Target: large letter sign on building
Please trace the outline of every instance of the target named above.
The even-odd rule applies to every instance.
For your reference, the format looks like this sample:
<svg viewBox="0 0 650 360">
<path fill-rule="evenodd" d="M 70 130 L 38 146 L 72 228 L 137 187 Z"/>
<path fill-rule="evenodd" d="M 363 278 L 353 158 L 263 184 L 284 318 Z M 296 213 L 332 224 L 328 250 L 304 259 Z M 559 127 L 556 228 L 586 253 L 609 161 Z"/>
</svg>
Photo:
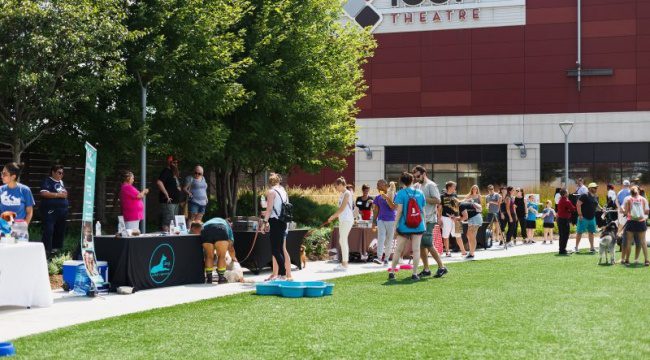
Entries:
<svg viewBox="0 0 650 360">
<path fill-rule="evenodd" d="M 525 25 L 526 17 L 526 0 L 376 0 L 372 1 L 360 0 L 349 0 L 344 6 L 345 13 L 358 24 L 363 27 L 371 27 L 372 33 L 392 33 L 422 31 L 510 26 Z"/>
</svg>

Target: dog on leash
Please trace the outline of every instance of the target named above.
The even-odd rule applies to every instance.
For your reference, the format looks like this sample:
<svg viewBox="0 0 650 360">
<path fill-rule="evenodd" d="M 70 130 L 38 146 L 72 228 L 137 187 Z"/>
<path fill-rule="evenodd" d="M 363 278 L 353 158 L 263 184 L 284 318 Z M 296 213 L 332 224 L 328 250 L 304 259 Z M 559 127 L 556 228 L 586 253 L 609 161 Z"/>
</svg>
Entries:
<svg viewBox="0 0 650 360">
<path fill-rule="evenodd" d="M 617 223 L 613 221 L 608 224 L 602 229 L 599 247 L 599 254 L 600 256 L 598 264 L 602 264 L 603 258 L 605 259 L 605 264 L 609 264 L 613 265 L 616 263 L 615 258 L 615 247 L 617 243 L 617 238 L 618 228 Z M 609 254 L 609 260 L 607 259 Z"/>
</svg>

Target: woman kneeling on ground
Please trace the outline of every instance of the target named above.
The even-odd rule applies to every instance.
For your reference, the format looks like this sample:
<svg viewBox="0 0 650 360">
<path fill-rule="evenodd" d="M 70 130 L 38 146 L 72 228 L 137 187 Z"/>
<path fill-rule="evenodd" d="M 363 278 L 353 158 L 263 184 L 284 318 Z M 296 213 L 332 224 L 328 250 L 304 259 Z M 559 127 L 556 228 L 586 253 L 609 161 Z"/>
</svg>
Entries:
<svg viewBox="0 0 650 360">
<path fill-rule="evenodd" d="M 414 179 L 411 173 L 404 172 L 399 179 L 404 186 L 397 194 L 394 202 L 397 206 L 396 212 L 397 226 L 397 247 L 393 255 L 392 264 L 389 270 L 389 280 L 395 280 L 395 270 L 400 257 L 407 243 L 411 241 L 413 257 L 413 271 L 411 279 L 415 281 L 420 279 L 417 274 L 420 257 L 418 256 L 420 249 L 421 238 L 426 229 L 424 214 L 424 209 L 426 201 L 423 192 L 419 190 L 410 188 Z M 420 218 L 418 225 L 414 227 L 413 223 L 407 221 L 407 217 L 419 213 Z M 409 203 L 411 199 L 415 199 L 417 209 L 409 209 Z"/>
</svg>

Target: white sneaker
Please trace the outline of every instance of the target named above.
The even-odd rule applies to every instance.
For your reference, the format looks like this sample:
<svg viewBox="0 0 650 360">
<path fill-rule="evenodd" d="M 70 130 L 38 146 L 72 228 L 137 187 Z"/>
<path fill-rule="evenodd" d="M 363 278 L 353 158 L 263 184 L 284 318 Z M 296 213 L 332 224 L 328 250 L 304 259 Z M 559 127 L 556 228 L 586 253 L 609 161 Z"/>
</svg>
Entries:
<svg viewBox="0 0 650 360">
<path fill-rule="evenodd" d="M 341 264 L 337 265 L 333 270 L 333 271 L 338 272 L 345 272 L 347 271 L 347 267 L 345 267 Z"/>
</svg>

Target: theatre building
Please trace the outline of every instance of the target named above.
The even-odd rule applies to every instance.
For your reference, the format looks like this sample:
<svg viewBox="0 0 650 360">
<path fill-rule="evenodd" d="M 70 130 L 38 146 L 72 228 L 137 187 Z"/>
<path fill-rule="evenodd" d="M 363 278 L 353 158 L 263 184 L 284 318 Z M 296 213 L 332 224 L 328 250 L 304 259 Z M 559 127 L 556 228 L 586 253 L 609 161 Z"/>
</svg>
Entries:
<svg viewBox="0 0 650 360">
<path fill-rule="evenodd" d="M 344 7 L 349 20 L 371 27 L 378 44 L 375 54 L 364 69 L 369 89 L 359 104 L 357 143 L 367 148 L 357 148 L 349 170 L 355 184 L 374 184 L 378 178 L 397 179 L 399 174 L 417 164 L 428 167 L 437 183 L 456 180 L 464 193 L 474 183 L 483 187 L 490 183 L 532 187 L 548 184 L 559 185 L 564 167 L 564 135 L 559 123 L 574 123 L 569 136 L 570 177 L 583 177 L 591 181 L 620 183 L 623 178 L 641 177 L 645 183 L 649 183 L 650 151 L 650 0 L 582 0 L 579 8 L 577 0 L 381 0 L 360 2 L 350 0 Z M 332 181 L 329 176 L 309 177 L 297 174 L 290 179 L 294 184 L 315 185 Z"/>
</svg>

